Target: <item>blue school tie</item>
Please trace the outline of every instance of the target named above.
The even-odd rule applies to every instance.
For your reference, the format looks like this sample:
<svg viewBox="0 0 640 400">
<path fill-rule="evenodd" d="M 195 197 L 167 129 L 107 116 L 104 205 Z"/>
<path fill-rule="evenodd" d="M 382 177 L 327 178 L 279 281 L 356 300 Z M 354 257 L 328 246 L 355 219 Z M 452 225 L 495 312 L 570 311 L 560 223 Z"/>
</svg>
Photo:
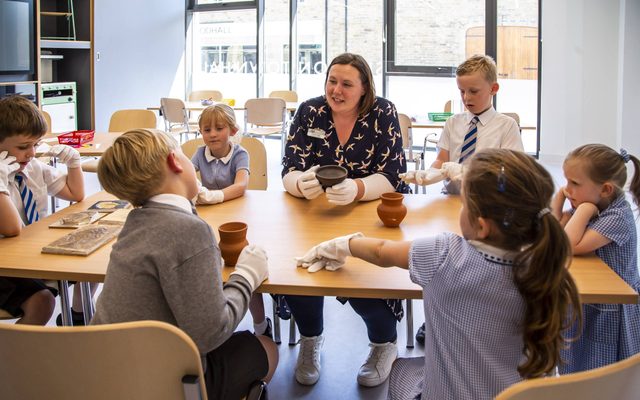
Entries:
<svg viewBox="0 0 640 400">
<path fill-rule="evenodd" d="M 463 161 L 469 157 L 475 152 L 477 137 L 477 123 L 479 122 L 479 118 L 475 115 L 470 123 L 470 127 L 469 131 L 465 135 L 459 160 L 459 163 L 463 163 Z"/>
<path fill-rule="evenodd" d="M 18 184 L 18 188 L 22 200 L 24 205 L 25 214 L 27 221 L 27 225 L 28 225 L 39 220 L 39 215 L 37 209 L 37 207 L 33 193 L 27 186 L 22 174 L 16 174 L 15 179 Z"/>
</svg>

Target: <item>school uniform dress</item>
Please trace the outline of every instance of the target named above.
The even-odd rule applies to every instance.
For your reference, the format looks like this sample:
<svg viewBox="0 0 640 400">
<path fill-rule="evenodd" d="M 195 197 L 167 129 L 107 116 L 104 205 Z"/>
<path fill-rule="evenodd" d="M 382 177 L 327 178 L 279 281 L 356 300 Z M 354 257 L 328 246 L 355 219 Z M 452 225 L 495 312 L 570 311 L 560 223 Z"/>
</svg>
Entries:
<svg viewBox="0 0 640 400">
<path fill-rule="evenodd" d="M 265 376 L 268 370 L 267 355 L 256 337 L 249 332 L 234 332 L 247 310 L 251 293 L 249 282 L 237 275 L 232 276 L 226 283 L 222 282 L 220 252 L 210 226 L 192 212 L 191 203 L 183 197 L 169 194 L 160 194 L 153 197 L 142 206 L 131 211 L 112 249 L 102 292 L 96 303 L 96 311 L 91 325 L 144 320 L 155 320 L 170 323 L 184 330 L 194 341 L 202 356 L 208 397 L 214 399 L 235 399 L 243 397 L 251 383 Z"/>
<path fill-rule="evenodd" d="M 343 146 L 339 141 L 332 116 L 331 110 L 325 96 L 320 96 L 301 103 L 292 122 L 282 163 L 283 165 L 282 176 L 294 170 L 305 171 L 316 165 L 340 165 L 348 171 L 348 178 L 356 179 L 378 174 L 384 175 L 397 192 L 408 193 L 410 188 L 399 178 L 398 174 L 406 172 L 406 162 L 402 145 L 402 136 L 395 106 L 390 101 L 377 96 L 370 111 L 357 119 L 348 141 Z M 375 343 L 384 343 L 396 340 L 396 322 L 401 320 L 404 313 L 400 299 L 354 299 L 338 298 L 342 303 L 349 301 L 358 314 L 365 317 L 370 340 Z M 314 296 L 285 296 L 302 334 L 307 337 L 320 335 L 323 329 L 322 318 L 323 298 Z"/>
<path fill-rule="evenodd" d="M 521 328 L 525 312 L 525 303 L 513 281 L 512 263 L 513 255 L 502 250 L 476 241 L 469 241 L 452 233 L 443 233 L 434 237 L 415 240 L 411 246 L 409 258 L 410 279 L 423 288 L 425 320 L 425 355 L 423 361 L 415 359 L 397 359 L 391 374 L 388 399 L 491 399 L 506 388 L 522 380 L 516 368 L 525 360 L 522 351 L 524 345 Z"/>
<path fill-rule="evenodd" d="M 41 219 L 48 215 L 48 195 L 54 196 L 63 189 L 66 184 L 66 174 L 63 174 L 58 170 L 36 159 L 34 159 L 25 166 L 24 170 L 20 172 L 23 177 L 26 186 L 33 194 L 33 199 L 36 203 L 35 210 Z M 23 314 L 21 304 L 38 291 L 48 288 L 54 295 L 58 292 L 54 288 L 47 287 L 43 281 L 39 279 L 0 277 L 0 307 L 16 317 Z M 25 211 L 25 207 L 20 192 L 18 182 L 10 178 L 8 187 L 10 199 L 16 207 L 24 226 L 29 224 Z"/>
<path fill-rule="evenodd" d="M 522 151 L 524 150 L 519 128 L 516 122 L 513 118 L 497 112 L 492 106 L 488 110 L 477 116 L 480 120 L 477 124 L 477 139 L 475 147 L 477 152 L 485 149 L 500 148 Z M 438 148 L 449 151 L 449 161 L 458 162 L 465 136 L 469 130 L 470 124 L 475 115 L 467 111 L 451 116 L 445 123 L 442 134 L 438 143 Z"/>
<path fill-rule="evenodd" d="M 577 372 L 596 368 L 620 361 L 640 352 L 640 304 L 584 304 L 582 308 L 583 318 L 583 329 L 577 341 L 570 343 L 570 347 L 562 352 L 562 359 L 567 362 L 558 368 L 561 374 Z M 588 223 L 587 228 L 592 229 L 612 241 L 594 252 L 600 258 L 630 286 L 636 291 L 640 291 L 640 280 L 637 264 L 637 236 L 634 215 L 623 193 L 598 215 Z M 579 333 L 576 325 L 567 336 L 574 337 Z"/>
<path fill-rule="evenodd" d="M 217 158 L 211 154 L 211 152 L 207 146 L 202 146 L 198 148 L 192 158 L 192 162 L 196 170 L 200 172 L 202 185 L 208 189 L 213 190 L 221 190 L 232 185 L 235 181 L 236 173 L 242 169 L 249 171 L 249 153 L 241 146 L 232 142 L 232 147 L 230 152 L 225 157 Z"/>
</svg>

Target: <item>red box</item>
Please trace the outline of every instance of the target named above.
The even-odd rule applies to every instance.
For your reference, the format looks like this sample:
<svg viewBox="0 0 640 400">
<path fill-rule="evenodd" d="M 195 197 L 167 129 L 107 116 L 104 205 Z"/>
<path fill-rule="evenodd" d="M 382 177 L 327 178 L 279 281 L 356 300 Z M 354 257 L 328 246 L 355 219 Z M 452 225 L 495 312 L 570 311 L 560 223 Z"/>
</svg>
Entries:
<svg viewBox="0 0 640 400">
<path fill-rule="evenodd" d="M 93 140 L 94 136 L 94 130 L 77 130 L 58 135 L 57 137 L 60 144 L 68 145 L 72 147 L 77 148 L 84 144 Z"/>
</svg>

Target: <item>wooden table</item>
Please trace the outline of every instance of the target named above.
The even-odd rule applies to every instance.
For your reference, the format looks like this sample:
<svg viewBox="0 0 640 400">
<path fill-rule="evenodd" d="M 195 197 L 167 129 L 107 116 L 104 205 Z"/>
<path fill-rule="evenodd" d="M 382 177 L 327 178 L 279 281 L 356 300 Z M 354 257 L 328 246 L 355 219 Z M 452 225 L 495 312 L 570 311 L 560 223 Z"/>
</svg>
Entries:
<svg viewBox="0 0 640 400">
<path fill-rule="evenodd" d="M 399 228 L 385 228 L 376 215 L 377 201 L 348 206 L 332 206 L 323 196 L 312 201 L 297 199 L 283 192 L 248 191 L 244 197 L 216 205 L 198 207 L 199 215 L 211 225 L 217 236 L 217 226 L 228 221 L 245 221 L 248 225 L 248 241 L 266 248 L 269 258 L 269 279 L 262 284 L 260 291 L 269 293 L 359 297 L 370 298 L 422 298 L 421 288 L 411 282 L 407 271 L 399 268 L 380 268 L 350 257 L 344 268 L 334 272 L 322 271 L 311 273 L 296 267 L 293 257 L 302 255 L 312 246 L 322 241 L 361 230 L 365 235 L 400 240 L 410 240 L 444 231 L 459 232 L 458 222 L 459 198 L 455 196 L 433 195 L 406 195 L 405 200 L 408 210 L 407 216 Z M 49 279 L 103 282 L 112 244 L 106 245 L 87 257 L 41 254 L 41 247 L 66 234 L 68 230 L 47 228 L 49 224 L 66 214 L 85 209 L 98 200 L 113 198 L 109 194 L 101 192 L 24 228 L 19 237 L 0 239 L 0 275 Z M 577 284 L 582 303 L 638 303 L 638 294 L 596 256 L 574 258 L 570 271 Z M 222 268 L 225 279 L 233 268 Z"/>
<path fill-rule="evenodd" d="M 95 132 L 93 140 L 75 149 L 77 149 L 82 157 L 87 156 L 101 156 L 107 148 L 111 146 L 117 137 L 121 135 L 124 132 Z M 43 137 L 42 142 L 50 146 L 58 144 L 57 134 L 48 134 Z M 36 156 L 42 156 L 42 153 L 37 153 Z"/>
</svg>

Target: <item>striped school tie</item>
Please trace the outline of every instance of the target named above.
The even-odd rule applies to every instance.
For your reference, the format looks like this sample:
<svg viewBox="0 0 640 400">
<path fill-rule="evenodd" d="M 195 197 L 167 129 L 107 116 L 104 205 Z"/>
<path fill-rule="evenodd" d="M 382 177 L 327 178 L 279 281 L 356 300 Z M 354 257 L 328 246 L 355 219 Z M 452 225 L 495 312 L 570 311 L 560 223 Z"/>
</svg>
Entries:
<svg viewBox="0 0 640 400">
<path fill-rule="evenodd" d="M 470 124 L 470 128 L 466 135 L 465 135 L 459 160 L 459 163 L 463 163 L 463 161 L 469 157 L 475 152 L 477 137 L 477 123 L 479 122 L 479 118 L 475 115 Z"/>
<path fill-rule="evenodd" d="M 27 186 L 23 174 L 16 174 L 15 179 L 18 184 L 18 188 L 22 200 L 24 205 L 25 215 L 27 219 L 27 225 L 39 220 L 39 215 L 37 210 L 37 206 L 35 201 L 33 193 Z"/>
</svg>

